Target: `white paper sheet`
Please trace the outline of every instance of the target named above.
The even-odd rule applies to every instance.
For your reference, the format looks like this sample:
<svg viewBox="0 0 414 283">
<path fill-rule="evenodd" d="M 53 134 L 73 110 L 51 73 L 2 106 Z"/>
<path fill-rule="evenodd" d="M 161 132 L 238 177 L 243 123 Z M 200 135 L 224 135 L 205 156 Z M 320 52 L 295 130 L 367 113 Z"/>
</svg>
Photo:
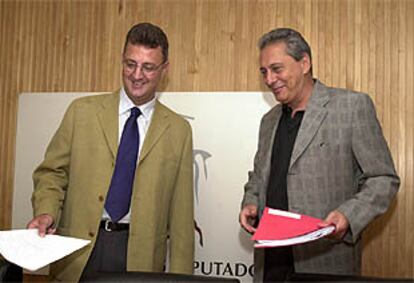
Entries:
<svg viewBox="0 0 414 283">
<path fill-rule="evenodd" d="M 0 252 L 6 260 L 31 271 L 35 271 L 80 249 L 89 244 L 91 240 L 86 240 L 56 235 L 47 235 L 44 237 L 39 237 L 37 229 L 23 229 L 21 230 L 0 231 Z"/>
<path fill-rule="evenodd" d="M 256 248 L 275 247 L 288 246 L 300 244 L 310 242 L 326 236 L 330 234 L 335 230 L 335 226 L 326 226 L 328 227 L 321 228 L 318 230 L 302 235 L 299 236 L 286 239 L 278 240 L 260 240 L 255 243 L 254 247 Z"/>
</svg>

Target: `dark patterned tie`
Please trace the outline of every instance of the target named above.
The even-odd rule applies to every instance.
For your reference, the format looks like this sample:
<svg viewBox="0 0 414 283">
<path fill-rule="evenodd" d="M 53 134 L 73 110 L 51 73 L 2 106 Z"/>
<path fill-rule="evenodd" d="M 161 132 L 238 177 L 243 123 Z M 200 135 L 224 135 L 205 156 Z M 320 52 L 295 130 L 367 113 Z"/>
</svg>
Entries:
<svg viewBox="0 0 414 283">
<path fill-rule="evenodd" d="M 137 118 L 141 113 L 138 108 L 131 108 L 131 114 L 125 124 L 120 142 L 116 159 L 115 167 L 105 205 L 106 210 L 110 216 L 113 222 L 117 222 L 128 213 L 130 205 L 135 172 L 137 160 L 137 156 L 139 144 L 139 134 L 137 122 Z"/>
</svg>

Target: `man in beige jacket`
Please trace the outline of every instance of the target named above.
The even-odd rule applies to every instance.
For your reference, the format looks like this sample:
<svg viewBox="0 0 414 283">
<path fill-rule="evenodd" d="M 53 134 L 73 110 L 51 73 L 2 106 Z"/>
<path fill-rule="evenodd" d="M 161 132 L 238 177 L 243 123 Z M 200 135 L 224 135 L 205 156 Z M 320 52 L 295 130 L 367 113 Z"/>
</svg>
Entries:
<svg viewBox="0 0 414 283">
<path fill-rule="evenodd" d="M 79 281 L 96 272 L 107 271 L 117 272 L 134 271 L 160 272 L 164 270 L 167 251 L 169 246 L 169 271 L 176 273 L 192 273 L 194 256 L 192 135 L 190 126 L 184 119 L 160 103 L 155 97 L 156 88 L 168 69 L 168 39 L 160 28 L 147 22 L 133 26 L 127 36 L 122 56 L 123 70 L 122 74 L 123 88 L 113 93 L 86 97 L 75 100 L 68 109 L 59 128 L 50 142 L 43 161 L 33 174 L 35 188 L 32 198 L 34 217 L 28 224 L 28 228 L 38 228 L 40 234 L 53 233 L 92 240 L 90 245 L 57 262 L 50 267 L 52 280 Z M 115 221 L 108 207 L 108 191 L 111 191 L 120 157 L 120 143 L 133 108 L 138 108 L 139 117 L 131 119 L 139 138 L 136 154 L 127 150 L 128 159 L 133 154 L 134 166 L 127 213 Z M 120 196 L 119 192 L 110 193 Z"/>
</svg>

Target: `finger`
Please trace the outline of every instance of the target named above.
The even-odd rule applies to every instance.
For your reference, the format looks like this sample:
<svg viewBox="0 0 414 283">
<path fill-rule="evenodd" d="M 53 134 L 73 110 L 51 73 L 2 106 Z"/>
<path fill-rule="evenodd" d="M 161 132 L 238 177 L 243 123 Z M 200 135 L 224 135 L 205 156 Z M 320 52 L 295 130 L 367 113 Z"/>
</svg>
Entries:
<svg viewBox="0 0 414 283">
<path fill-rule="evenodd" d="M 44 225 L 40 225 L 36 228 L 38 228 L 39 234 L 40 237 L 44 237 L 46 234 L 46 225 L 42 224 Z"/>
<path fill-rule="evenodd" d="M 28 229 L 32 229 L 37 228 L 37 225 L 32 221 L 28 223 L 26 227 Z"/>
<path fill-rule="evenodd" d="M 50 228 L 47 230 L 47 234 L 55 234 L 56 230 L 56 228 Z"/>
<path fill-rule="evenodd" d="M 256 230 L 248 223 L 248 219 L 247 215 L 242 213 L 240 216 L 240 223 L 243 228 L 247 231 L 251 233 L 252 233 Z"/>
<path fill-rule="evenodd" d="M 317 227 L 323 228 L 333 224 L 334 223 L 329 223 L 325 221 L 323 221 L 317 224 L 319 226 Z"/>
<path fill-rule="evenodd" d="M 339 232 L 335 230 L 333 233 L 328 236 L 328 238 L 336 240 L 338 240 L 343 239 L 341 238 L 345 235 L 344 234 L 343 232 Z"/>
<path fill-rule="evenodd" d="M 256 230 L 254 227 L 249 224 L 245 223 L 247 224 L 242 224 L 243 228 L 248 232 L 250 233 L 254 233 Z"/>
<path fill-rule="evenodd" d="M 346 233 L 348 228 L 345 224 L 346 223 L 342 223 L 338 222 L 339 223 L 334 224 L 335 228 L 334 232 L 331 234 L 333 239 L 342 239 Z"/>
</svg>

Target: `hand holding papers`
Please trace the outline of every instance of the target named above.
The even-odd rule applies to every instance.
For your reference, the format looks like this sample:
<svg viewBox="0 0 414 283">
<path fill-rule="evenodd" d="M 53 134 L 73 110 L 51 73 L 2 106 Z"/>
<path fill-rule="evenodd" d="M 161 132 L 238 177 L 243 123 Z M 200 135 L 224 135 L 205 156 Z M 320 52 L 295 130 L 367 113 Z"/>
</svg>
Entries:
<svg viewBox="0 0 414 283">
<path fill-rule="evenodd" d="M 266 207 L 255 234 L 253 235 L 252 240 L 256 241 L 255 248 L 268 247 L 286 246 L 304 243 L 318 239 L 334 232 L 335 228 L 333 225 L 321 228 L 317 225 L 322 222 L 322 220 L 308 216 Z"/>
<path fill-rule="evenodd" d="M 37 229 L 22 230 L 0 231 L 0 252 L 5 259 L 28 270 L 33 271 L 37 270 L 78 250 L 90 243 L 90 240 L 85 240 L 55 235 L 47 235 L 44 237 L 39 237 Z"/>
</svg>

